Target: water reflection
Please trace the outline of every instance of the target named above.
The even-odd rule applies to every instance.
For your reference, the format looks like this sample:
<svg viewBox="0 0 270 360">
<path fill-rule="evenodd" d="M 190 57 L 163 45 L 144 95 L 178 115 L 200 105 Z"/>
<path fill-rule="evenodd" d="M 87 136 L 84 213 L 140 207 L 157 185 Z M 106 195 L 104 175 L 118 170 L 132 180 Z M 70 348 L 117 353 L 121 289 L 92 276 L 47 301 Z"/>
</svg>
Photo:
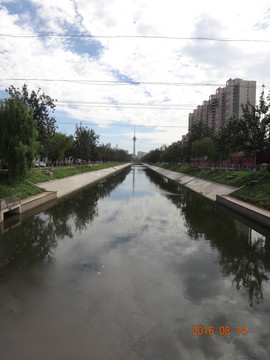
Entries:
<svg viewBox="0 0 270 360">
<path fill-rule="evenodd" d="M 90 186 L 83 191 L 78 191 L 76 194 L 59 201 L 57 205 L 39 214 L 4 233 L 0 237 L 0 277 L 7 274 L 12 271 L 20 270 L 24 267 L 42 261 L 50 261 L 53 256 L 53 252 L 57 245 L 57 241 L 66 237 L 72 238 L 74 232 L 80 232 L 88 226 L 98 214 L 98 200 L 108 196 L 115 187 L 122 183 L 130 169 L 123 169 L 125 170 L 112 177 L 107 181 L 106 179 L 94 186 Z"/>
<path fill-rule="evenodd" d="M 270 307 L 269 264 L 269 235 L 243 223 L 222 208 L 174 183 L 138 166 L 117 175 L 64 199 L 55 206 L 0 236 L 0 258 L 2 277 L 0 284 L 0 338 L 1 360 L 49 359 L 136 360 L 223 359 L 253 359 L 268 360 L 270 355 L 269 336 Z M 192 336 L 192 328 L 199 325 L 215 327 L 215 336 Z M 231 336 L 219 336 L 217 327 L 231 325 Z M 236 326 L 247 326 L 248 336 L 236 336 Z M 254 304 L 251 308 L 247 300 Z"/>
<path fill-rule="evenodd" d="M 209 241 L 212 248 L 218 250 L 219 256 L 219 262 L 223 276 L 231 278 L 233 286 L 238 290 L 245 289 L 248 294 L 249 302 L 251 307 L 255 300 L 258 305 L 263 299 L 263 284 L 269 280 L 270 262 L 270 233 L 265 228 L 265 236 L 246 226 L 230 215 L 226 213 L 222 207 L 214 205 L 208 200 L 203 198 L 181 186 L 151 171 L 146 171 L 151 180 L 162 189 L 179 194 L 178 196 L 172 195 L 165 196 L 180 210 L 181 215 L 185 216 L 185 224 L 188 236 L 194 240 L 203 239 Z"/>
</svg>

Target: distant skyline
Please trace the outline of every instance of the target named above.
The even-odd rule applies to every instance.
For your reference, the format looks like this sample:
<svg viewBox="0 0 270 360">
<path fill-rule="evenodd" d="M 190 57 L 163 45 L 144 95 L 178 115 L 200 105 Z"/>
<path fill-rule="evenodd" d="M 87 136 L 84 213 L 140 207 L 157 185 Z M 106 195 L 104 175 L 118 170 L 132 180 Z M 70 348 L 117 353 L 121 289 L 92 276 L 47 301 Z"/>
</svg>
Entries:
<svg viewBox="0 0 270 360">
<path fill-rule="evenodd" d="M 257 81 L 257 99 L 264 83 L 266 94 L 270 88 L 270 70 L 269 66 L 270 50 L 270 6 L 268 0 L 248 2 L 242 0 L 221 2 L 206 0 L 202 2 L 191 0 L 182 4 L 179 0 L 158 1 L 154 0 L 67 0 L 63 1 L 19 0 L 0 0 L 0 98 L 7 97 L 5 89 L 12 85 L 20 88 L 25 82 L 31 91 L 39 88 L 53 98 L 57 99 L 55 116 L 59 131 L 68 135 L 75 133 L 75 125 L 80 123 L 93 129 L 100 135 L 100 141 L 133 152 L 134 128 L 136 124 L 136 151 L 147 151 L 181 139 L 188 132 L 188 114 L 211 95 L 218 86 L 224 86 L 229 77 Z"/>
</svg>

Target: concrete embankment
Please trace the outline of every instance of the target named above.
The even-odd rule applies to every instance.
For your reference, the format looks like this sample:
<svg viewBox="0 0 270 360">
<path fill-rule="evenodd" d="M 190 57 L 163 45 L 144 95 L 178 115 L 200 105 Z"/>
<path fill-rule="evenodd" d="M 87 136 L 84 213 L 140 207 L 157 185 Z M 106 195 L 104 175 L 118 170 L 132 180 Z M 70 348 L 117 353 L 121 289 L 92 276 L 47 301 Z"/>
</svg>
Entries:
<svg viewBox="0 0 270 360">
<path fill-rule="evenodd" d="M 176 172 L 158 167 L 145 164 L 145 166 L 162 175 L 170 179 L 175 181 L 184 186 L 206 197 L 211 200 L 215 201 L 245 216 L 261 224 L 266 227 L 270 228 L 270 211 L 266 210 L 240 200 L 236 199 L 229 195 L 234 192 L 237 188 L 220 184 L 210 181 L 201 179 L 181 173 Z"/>
<path fill-rule="evenodd" d="M 57 191 L 57 198 L 60 198 L 82 188 L 101 179 L 111 175 L 131 165 L 129 164 L 125 164 L 116 166 L 95 171 L 92 171 L 68 177 L 62 179 L 49 181 L 36 184 L 38 186 L 48 191 Z"/>
<path fill-rule="evenodd" d="M 93 183 L 111 175 L 118 172 L 127 167 L 131 165 L 129 163 L 108 168 L 75 175 L 61 179 L 44 182 L 35 185 L 46 190 L 46 192 L 24 199 L 14 207 L 9 207 L 2 210 L 0 209 L 0 223 L 4 222 L 4 217 L 8 214 L 19 214 L 27 213 L 33 211 L 39 212 L 41 208 L 49 204 L 55 204 L 58 198 L 60 198 L 82 188 Z"/>
<path fill-rule="evenodd" d="M 177 182 L 182 185 L 210 199 L 211 200 L 216 201 L 216 195 L 228 195 L 235 191 L 237 188 L 220 184 L 214 182 L 201 179 L 182 173 L 177 172 L 146 164 L 143 164 L 147 167 L 151 169 L 156 172 L 157 172 L 166 177 Z"/>
<path fill-rule="evenodd" d="M 266 227 L 270 228 L 270 211 L 260 208 L 256 206 L 237 199 L 230 196 L 218 196 L 217 194 L 217 198 L 216 201 L 221 204 L 247 217 L 261 224 Z"/>
</svg>

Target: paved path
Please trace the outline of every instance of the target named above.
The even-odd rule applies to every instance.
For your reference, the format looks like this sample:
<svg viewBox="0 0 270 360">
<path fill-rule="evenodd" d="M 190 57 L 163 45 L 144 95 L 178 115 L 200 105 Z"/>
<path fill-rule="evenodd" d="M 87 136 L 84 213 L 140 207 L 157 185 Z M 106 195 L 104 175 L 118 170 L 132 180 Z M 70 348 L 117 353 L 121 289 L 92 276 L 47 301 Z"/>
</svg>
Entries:
<svg viewBox="0 0 270 360">
<path fill-rule="evenodd" d="M 95 171 L 91 171 L 86 173 L 79 174 L 61 179 L 57 180 L 53 180 L 36 184 L 38 187 L 43 188 L 47 191 L 57 191 L 57 198 L 62 197 L 94 182 L 110 175 L 130 165 L 129 163 L 121 165 L 104 169 Z"/>
</svg>

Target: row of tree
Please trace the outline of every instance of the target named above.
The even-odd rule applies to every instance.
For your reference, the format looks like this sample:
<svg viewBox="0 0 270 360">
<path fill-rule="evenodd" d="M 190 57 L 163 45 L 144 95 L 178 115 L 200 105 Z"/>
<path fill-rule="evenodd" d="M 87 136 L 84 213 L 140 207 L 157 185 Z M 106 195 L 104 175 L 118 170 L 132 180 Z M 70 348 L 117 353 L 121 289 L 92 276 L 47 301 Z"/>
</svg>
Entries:
<svg viewBox="0 0 270 360">
<path fill-rule="evenodd" d="M 264 154 L 270 154 L 270 92 L 265 99 L 264 89 L 260 95 L 259 104 L 254 106 L 249 103 L 242 105 L 243 115 L 239 118 L 234 116 L 224 125 L 217 134 L 206 124 L 202 122 L 195 123 L 192 127 L 185 142 L 174 143 L 169 146 L 163 145 L 162 147 L 152 150 L 144 156 L 143 161 L 148 162 L 190 163 L 192 159 L 198 159 L 207 157 L 208 161 L 216 164 L 226 159 L 231 160 L 233 153 L 242 151 L 247 155 L 254 155 L 254 162 L 256 165 L 256 156 L 257 152 Z"/>
<path fill-rule="evenodd" d="M 11 97 L 0 101 L 0 157 L 1 165 L 6 164 L 8 168 L 8 176 L 10 180 L 25 176 L 27 170 L 33 166 L 33 160 L 38 156 L 42 158 L 48 158 L 52 164 L 61 163 L 66 156 L 73 161 L 80 159 L 82 162 L 109 161 L 129 161 L 130 157 L 125 150 L 111 147 L 111 144 L 99 144 L 99 137 L 94 130 L 80 124 L 76 126 L 74 136 L 57 132 L 56 120 L 53 116 L 56 100 L 41 92 L 41 90 L 29 92 L 27 85 L 23 85 L 22 89 L 11 86 L 6 90 Z"/>
</svg>

